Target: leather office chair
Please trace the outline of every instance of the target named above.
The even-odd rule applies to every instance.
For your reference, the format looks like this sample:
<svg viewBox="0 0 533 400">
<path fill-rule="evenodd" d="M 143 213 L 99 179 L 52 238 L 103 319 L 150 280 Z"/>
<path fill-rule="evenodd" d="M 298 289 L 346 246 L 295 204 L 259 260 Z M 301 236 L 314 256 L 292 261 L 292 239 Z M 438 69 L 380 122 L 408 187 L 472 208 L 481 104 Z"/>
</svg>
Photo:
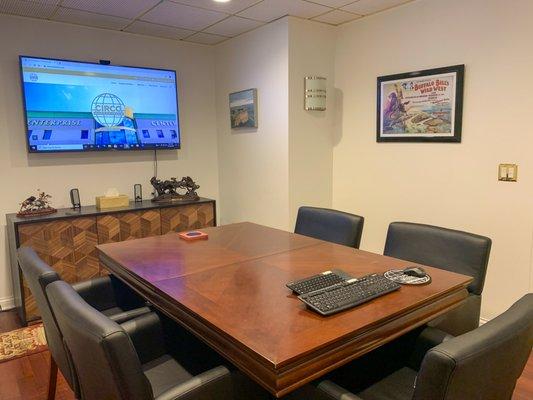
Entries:
<svg viewBox="0 0 533 400">
<path fill-rule="evenodd" d="M 42 318 L 49 349 L 52 354 L 49 385 L 48 399 L 54 399 L 57 376 L 57 367 L 61 371 L 69 385 L 77 396 L 79 394 L 76 374 L 72 369 L 64 346 L 61 332 L 56 322 L 45 292 L 47 285 L 60 279 L 59 275 L 36 254 L 34 250 L 28 247 L 20 247 L 18 251 L 18 258 L 21 269 L 33 295 Z M 113 277 L 102 277 L 74 285 L 75 289 L 89 302 L 116 321 L 122 322 L 151 311 L 148 307 L 144 306 L 144 301 L 140 299 Z"/>
<path fill-rule="evenodd" d="M 533 344 L 533 294 L 527 294 L 518 301 L 507 311 L 473 331 L 445 341 L 429 350 L 424 356 L 419 372 L 408 367 L 403 367 L 379 381 L 355 394 L 350 392 L 331 381 L 322 381 L 314 388 L 312 384 L 305 388 L 307 392 L 302 399 L 331 400 L 460 400 L 468 399 L 499 400 L 511 399 L 517 380 L 520 376 L 528 360 Z"/>
<path fill-rule="evenodd" d="M 479 326 L 481 299 L 491 247 L 491 239 L 486 237 L 469 233 L 435 226 L 403 222 L 394 222 L 389 225 L 384 252 L 385 255 L 450 271 L 472 276 L 474 280 L 468 287 L 469 295 L 465 304 L 433 322 L 429 324 L 456 336 L 474 329 Z"/>
<path fill-rule="evenodd" d="M 198 374 L 188 369 L 167 352 L 163 328 L 158 315 L 152 312 L 128 321 L 120 325 L 108 318 L 85 302 L 69 285 L 61 280 L 48 285 L 46 290 L 50 303 L 79 378 L 81 399 L 86 400 L 110 399 L 115 400 L 225 400 L 233 399 L 231 373 L 227 368 L 220 365 Z M 197 354 L 197 360 L 203 360 L 202 354 Z"/>
<path fill-rule="evenodd" d="M 351 247 L 358 248 L 360 244 L 364 222 L 364 218 L 356 215 L 329 209 L 304 206 L 299 208 L 295 228 L 295 233 Z"/>
</svg>

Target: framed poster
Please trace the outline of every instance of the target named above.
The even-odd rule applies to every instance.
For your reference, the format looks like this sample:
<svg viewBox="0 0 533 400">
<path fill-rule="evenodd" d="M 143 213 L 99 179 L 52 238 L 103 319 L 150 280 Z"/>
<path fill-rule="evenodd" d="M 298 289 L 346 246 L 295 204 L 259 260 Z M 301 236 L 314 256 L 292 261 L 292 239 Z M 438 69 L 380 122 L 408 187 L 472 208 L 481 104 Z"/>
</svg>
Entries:
<svg viewBox="0 0 533 400">
<path fill-rule="evenodd" d="M 258 128 L 257 117 L 257 89 L 254 88 L 229 94 L 230 114 L 230 123 L 232 129 L 241 128 Z"/>
<path fill-rule="evenodd" d="M 463 90 L 465 65 L 457 65 L 448 67 L 439 68 L 379 77 L 377 81 L 377 142 L 461 142 Z"/>
</svg>

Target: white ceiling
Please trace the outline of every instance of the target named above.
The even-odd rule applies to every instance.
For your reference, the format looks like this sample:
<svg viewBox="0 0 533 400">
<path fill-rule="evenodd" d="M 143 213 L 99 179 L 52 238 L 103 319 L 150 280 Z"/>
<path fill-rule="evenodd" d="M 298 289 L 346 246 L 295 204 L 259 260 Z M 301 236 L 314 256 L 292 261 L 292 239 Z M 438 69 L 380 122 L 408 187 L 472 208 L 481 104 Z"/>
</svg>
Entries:
<svg viewBox="0 0 533 400">
<path fill-rule="evenodd" d="M 288 15 L 334 25 L 338 25 L 409 2 L 414 0 L 232 0 L 223 4 L 212 0 L 0 0 L 0 14 L 9 14 L 44 19 L 173 39 L 205 44 L 216 44 Z"/>
</svg>

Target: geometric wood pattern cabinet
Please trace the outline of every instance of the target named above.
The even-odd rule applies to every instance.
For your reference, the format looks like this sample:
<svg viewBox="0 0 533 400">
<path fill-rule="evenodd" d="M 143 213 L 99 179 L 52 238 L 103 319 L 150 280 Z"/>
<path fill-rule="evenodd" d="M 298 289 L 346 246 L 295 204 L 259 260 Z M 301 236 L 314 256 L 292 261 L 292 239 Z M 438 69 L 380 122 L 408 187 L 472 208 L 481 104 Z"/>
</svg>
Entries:
<svg viewBox="0 0 533 400">
<path fill-rule="evenodd" d="M 169 208 L 161 209 L 161 228 L 162 234 L 175 231 L 182 231 L 192 229 L 198 229 L 202 227 L 213 225 L 214 217 L 214 207 L 210 204 L 198 205 L 200 206 L 191 205 L 178 208 Z"/>
<path fill-rule="evenodd" d="M 203 198 L 196 202 L 183 202 L 179 204 L 166 204 L 162 205 L 147 201 L 140 203 L 130 203 L 129 207 L 119 209 L 97 210 L 94 206 L 84 207 L 78 212 L 74 212 L 70 209 L 61 209 L 55 214 L 39 217 L 19 218 L 14 214 L 7 214 L 7 223 L 15 304 L 22 322 L 26 323 L 40 318 L 35 301 L 22 275 L 16 259 L 16 248 L 23 246 L 32 247 L 45 262 L 58 272 L 62 279 L 70 283 L 76 283 L 108 273 L 99 261 L 95 246 L 99 244 L 123 241 L 164 234 L 174 231 L 180 231 L 215 226 L 215 201 Z"/>
<path fill-rule="evenodd" d="M 21 225 L 18 230 L 19 234 L 19 245 L 32 247 L 46 263 L 59 273 L 63 280 L 73 283 L 99 276 L 100 272 L 98 256 L 96 250 L 97 240 L 96 223 L 95 219 L 89 217 L 51 222 Z M 26 283 L 23 280 L 23 286 L 26 310 L 26 319 L 31 320 L 39 317 L 37 307 Z"/>
</svg>

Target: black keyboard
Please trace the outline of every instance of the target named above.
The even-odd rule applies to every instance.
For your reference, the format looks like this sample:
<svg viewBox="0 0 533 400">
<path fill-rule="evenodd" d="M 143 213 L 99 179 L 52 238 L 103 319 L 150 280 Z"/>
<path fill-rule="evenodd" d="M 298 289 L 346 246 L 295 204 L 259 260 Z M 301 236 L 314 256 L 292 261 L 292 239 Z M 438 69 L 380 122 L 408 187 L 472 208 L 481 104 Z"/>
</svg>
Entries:
<svg viewBox="0 0 533 400">
<path fill-rule="evenodd" d="M 336 284 L 346 281 L 350 277 L 344 276 L 336 272 L 330 271 L 325 271 L 325 272 L 306 278 L 292 282 L 287 283 L 286 286 L 294 292 L 299 295 L 307 293 L 329 287 Z"/>
<path fill-rule="evenodd" d="M 402 286 L 390 280 L 381 275 L 373 274 L 358 279 L 354 278 L 327 288 L 322 289 L 309 293 L 300 295 L 299 299 L 312 309 L 323 315 L 330 315 L 335 313 L 355 306 L 398 289 Z"/>
</svg>

